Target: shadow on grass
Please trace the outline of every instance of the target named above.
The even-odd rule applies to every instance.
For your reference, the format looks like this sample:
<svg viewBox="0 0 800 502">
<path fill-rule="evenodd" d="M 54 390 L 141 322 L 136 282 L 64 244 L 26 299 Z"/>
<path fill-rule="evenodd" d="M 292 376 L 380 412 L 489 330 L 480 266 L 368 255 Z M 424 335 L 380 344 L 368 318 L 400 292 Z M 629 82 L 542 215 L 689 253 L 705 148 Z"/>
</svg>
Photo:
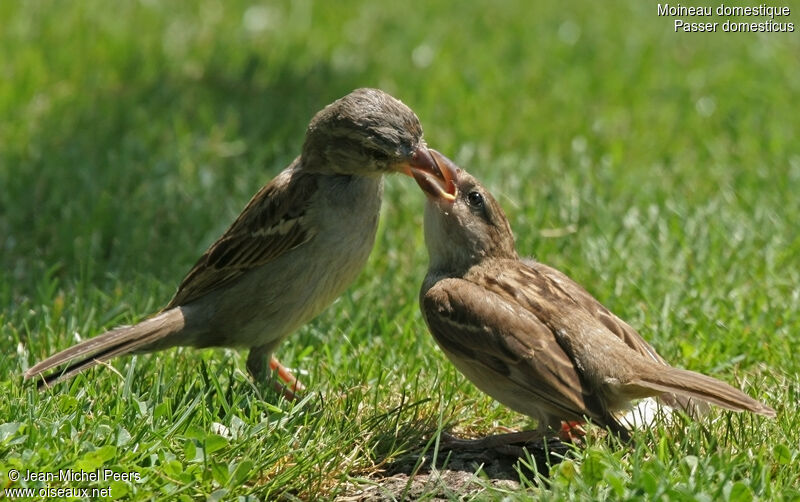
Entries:
<svg viewBox="0 0 800 502">
<path fill-rule="evenodd" d="M 440 449 L 435 456 L 431 449 L 422 448 L 418 451 L 398 459 L 386 465 L 387 475 L 404 474 L 411 475 L 441 470 L 462 471 L 474 473 L 479 469 L 490 479 L 519 480 L 519 472 L 530 475 L 548 476 L 550 468 L 559 463 L 572 446 L 556 438 L 545 441 L 515 444 L 514 446 L 527 450 L 517 455 L 492 449 L 472 450 L 452 450 Z"/>
<path fill-rule="evenodd" d="M 417 499 L 423 497 L 459 497 L 480 492 L 487 488 L 515 490 L 525 484 L 536 484 L 546 480 L 552 467 L 562 461 L 573 446 L 557 439 L 513 445 L 520 448 L 520 456 L 491 449 L 471 450 L 446 450 L 438 445 L 439 429 L 429 420 L 420 420 L 413 423 L 407 423 L 403 429 L 375 434 L 373 440 L 379 445 L 375 450 L 382 451 L 381 444 L 397 443 L 398 438 L 403 438 L 405 453 L 391 458 L 376 458 L 377 469 L 350 486 L 336 500 L 364 501 L 392 499 L 397 500 Z"/>
</svg>

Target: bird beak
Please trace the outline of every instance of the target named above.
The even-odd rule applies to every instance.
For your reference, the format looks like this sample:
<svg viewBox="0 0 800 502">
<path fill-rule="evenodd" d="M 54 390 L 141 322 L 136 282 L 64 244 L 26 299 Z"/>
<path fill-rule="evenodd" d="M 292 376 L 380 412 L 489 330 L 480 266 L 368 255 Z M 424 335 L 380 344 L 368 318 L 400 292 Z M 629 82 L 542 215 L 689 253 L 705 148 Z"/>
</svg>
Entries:
<svg viewBox="0 0 800 502">
<path fill-rule="evenodd" d="M 398 166 L 398 171 L 408 176 L 414 177 L 414 171 L 420 171 L 425 172 L 441 179 L 442 174 L 440 169 L 433 157 L 430 149 L 423 145 L 419 145 L 411 155 L 410 160 Z"/>
<path fill-rule="evenodd" d="M 409 166 L 409 174 L 414 177 L 420 187 L 427 195 L 433 199 L 441 199 L 445 201 L 451 202 L 455 200 L 457 191 L 455 181 L 460 170 L 452 161 L 437 151 L 432 149 L 423 148 L 425 156 L 419 154 L 418 158 L 424 158 L 424 163 L 420 168 L 413 165 Z M 419 153 L 419 149 L 415 154 Z"/>
<path fill-rule="evenodd" d="M 420 145 L 413 153 L 410 161 L 402 165 L 399 170 L 403 173 L 414 178 L 427 193 L 452 201 L 455 197 L 456 190 L 453 181 L 458 168 L 454 163 L 435 150 Z"/>
</svg>

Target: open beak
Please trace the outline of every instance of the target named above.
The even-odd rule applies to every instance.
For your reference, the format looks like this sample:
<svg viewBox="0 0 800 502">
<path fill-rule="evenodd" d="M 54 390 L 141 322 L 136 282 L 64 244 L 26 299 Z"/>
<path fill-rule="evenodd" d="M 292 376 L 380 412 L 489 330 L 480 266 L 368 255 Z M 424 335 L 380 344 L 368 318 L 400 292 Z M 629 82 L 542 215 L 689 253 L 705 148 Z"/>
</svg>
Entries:
<svg viewBox="0 0 800 502">
<path fill-rule="evenodd" d="M 427 195 L 435 199 L 442 199 L 453 202 L 456 196 L 456 189 L 455 180 L 460 169 L 455 164 L 436 150 L 420 147 L 414 152 L 411 162 L 406 167 L 405 174 L 412 176 Z"/>
</svg>

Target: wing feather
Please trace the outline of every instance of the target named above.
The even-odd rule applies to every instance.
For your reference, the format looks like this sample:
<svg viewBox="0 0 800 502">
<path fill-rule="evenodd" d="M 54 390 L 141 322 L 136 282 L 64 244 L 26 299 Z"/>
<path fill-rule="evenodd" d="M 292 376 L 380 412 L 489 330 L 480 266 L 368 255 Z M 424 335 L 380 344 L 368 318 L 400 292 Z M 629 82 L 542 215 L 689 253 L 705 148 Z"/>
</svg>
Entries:
<svg viewBox="0 0 800 502">
<path fill-rule="evenodd" d="M 557 285 L 578 304 L 600 322 L 612 333 L 622 340 L 631 348 L 643 355 L 661 363 L 666 363 L 663 359 L 648 342 L 644 340 L 638 332 L 628 324 L 611 312 L 580 285 L 565 274 L 558 270 L 547 265 L 531 260 L 525 260 L 525 264 L 539 272 Z"/>
<path fill-rule="evenodd" d="M 578 306 L 598 321 L 610 332 L 619 338 L 629 347 L 644 356 L 661 364 L 668 364 L 646 340 L 631 326 L 611 312 L 579 284 L 562 272 L 550 266 L 531 260 L 524 260 L 524 264 L 540 274 L 543 279 L 531 278 L 527 280 L 542 280 L 551 283 L 550 289 L 558 289 Z M 680 408 L 692 415 L 705 413 L 708 409 L 707 405 L 690 398 L 669 393 L 664 393 L 658 397 L 664 403 L 672 407 Z"/>
<path fill-rule="evenodd" d="M 544 409 L 547 415 L 562 418 L 599 415 L 588 408 L 587 397 L 588 392 L 576 367 L 557 341 L 550 329 L 527 311 L 495 293 L 466 280 L 450 278 L 439 281 L 424 293 L 421 299 L 423 314 L 434 337 L 449 357 L 459 359 L 456 365 L 476 366 L 491 370 L 497 382 L 474 382 L 480 388 L 510 407 L 533 416 L 542 415 L 529 410 L 537 408 Z M 540 403 L 518 404 L 521 395 L 532 395 Z"/>
<path fill-rule="evenodd" d="M 235 280 L 248 271 L 268 263 L 311 239 L 315 234 L 315 229 L 310 225 L 307 216 L 308 203 L 317 189 L 316 177 L 295 169 L 300 159 L 296 159 L 294 163 L 256 193 L 239 216 L 227 230 L 200 258 L 181 283 L 175 295 L 165 309 L 189 303 Z"/>
</svg>

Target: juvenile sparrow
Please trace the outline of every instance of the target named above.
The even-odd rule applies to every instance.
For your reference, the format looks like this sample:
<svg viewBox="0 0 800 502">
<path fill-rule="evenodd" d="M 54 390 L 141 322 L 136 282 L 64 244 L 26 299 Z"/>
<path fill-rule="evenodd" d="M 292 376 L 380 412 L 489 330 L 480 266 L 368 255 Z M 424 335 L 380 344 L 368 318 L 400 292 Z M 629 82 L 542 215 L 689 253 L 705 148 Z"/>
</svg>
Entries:
<svg viewBox="0 0 800 502">
<path fill-rule="evenodd" d="M 537 419 L 540 428 L 527 435 L 509 435 L 510 442 L 537 437 L 557 429 L 561 422 L 589 420 L 628 439 L 628 430 L 619 421 L 620 414 L 630 408 L 632 400 L 652 396 L 688 397 L 736 411 L 746 410 L 773 418 L 775 411 L 722 381 L 691 371 L 671 367 L 632 328 L 610 312 L 577 283 L 559 271 L 530 259 L 520 259 L 516 251 L 513 235 L 505 214 L 490 193 L 474 178 L 439 153 L 431 150 L 443 176 L 433 176 L 422 171 L 413 174 L 427 196 L 423 229 L 431 263 L 420 293 L 421 313 L 438 344 L 455 366 L 480 389 L 512 409 Z"/>
<path fill-rule="evenodd" d="M 47 386 L 108 359 L 133 352 L 148 352 L 176 346 L 210 347 L 219 346 L 250 348 L 247 369 L 257 379 L 268 377 L 268 366 L 277 371 L 281 378 L 295 388 L 300 384 L 270 355 L 285 337 L 319 314 L 341 294 L 362 269 L 374 244 L 383 189 L 383 175 L 395 172 L 411 175 L 414 170 L 424 171 L 433 178 L 441 176 L 428 151 L 418 118 L 404 103 L 377 89 L 357 89 L 318 112 L 309 123 L 301 155 L 264 187 L 251 200 L 226 232 L 204 253 L 182 281 L 174 297 L 159 313 L 133 326 L 122 326 L 84 341 L 44 360 L 25 372 L 25 379 L 38 378 L 40 386 Z M 44 372 L 62 365 L 66 366 L 44 377 Z"/>
</svg>

